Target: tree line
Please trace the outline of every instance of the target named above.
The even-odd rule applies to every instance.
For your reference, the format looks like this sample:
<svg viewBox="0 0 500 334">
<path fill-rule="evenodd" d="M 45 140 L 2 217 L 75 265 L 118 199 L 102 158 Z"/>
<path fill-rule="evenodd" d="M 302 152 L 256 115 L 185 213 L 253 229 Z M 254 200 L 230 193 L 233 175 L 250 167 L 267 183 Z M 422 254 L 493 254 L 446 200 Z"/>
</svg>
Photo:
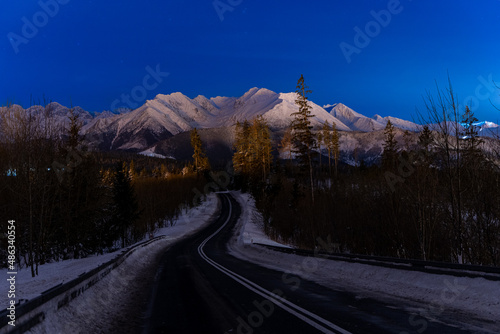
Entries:
<svg viewBox="0 0 500 334">
<path fill-rule="evenodd" d="M 31 267 L 32 276 L 38 275 L 38 266 L 44 263 L 108 252 L 134 243 L 160 228 L 174 223 L 175 219 L 184 209 L 195 205 L 193 189 L 202 188 L 206 183 L 203 174 L 195 173 L 192 167 L 170 161 L 123 153 L 90 152 L 80 134 L 81 123 L 76 113 L 71 110 L 66 127 L 55 124 L 51 107 L 48 103 L 46 107 L 25 109 L 13 105 L 0 108 L 0 208 L 1 226 L 6 228 L 8 220 L 16 220 L 16 235 L 17 263 L 21 266 Z M 6 229 L 0 230 L 0 266 L 6 266 Z"/>
<path fill-rule="evenodd" d="M 327 123 L 321 130 L 313 130 L 309 120 L 311 116 L 307 98 L 309 92 L 301 76 L 297 86 L 297 104 L 300 110 L 293 114 L 293 121 L 277 146 L 266 138 L 265 147 L 279 147 L 285 155 L 284 159 L 277 159 L 275 154 L 270 154 L 268 172 L 264 175 L 251 152 L 258 152 L 263 142 L 253 140 L 248 129 L 251 125 L 237 125 L 235 151 L 233 159 L 237 179 L 245 181 L 236 186 L 251 192 L 262 215 L 266 233 L 277 240 L 312 249 L 322 247 L 323 240 L 330 240 L 339 252 L 498 266 L 500 262 L 500 150 L 499 139 L 484 139 L 478 135 L 477 120 L 470 108 L 458 106 L 451 84 L 445 92 L 438 90 L 437 97 L 427 96 L 426 110 L 419 115 L 424 125 L 418 133 L 403 132 L 403 142 L 396 141 L 397 130 L 389 120 L 384 130 L 385 141 L 380 163 L 372 166 L 351 166 L 339 164 L 338 132 Z M 322 159 L 328 157 L 328 168 L 322 165 Z M 265 124 L 264 119 L 255 122 Z"/>
</svg>

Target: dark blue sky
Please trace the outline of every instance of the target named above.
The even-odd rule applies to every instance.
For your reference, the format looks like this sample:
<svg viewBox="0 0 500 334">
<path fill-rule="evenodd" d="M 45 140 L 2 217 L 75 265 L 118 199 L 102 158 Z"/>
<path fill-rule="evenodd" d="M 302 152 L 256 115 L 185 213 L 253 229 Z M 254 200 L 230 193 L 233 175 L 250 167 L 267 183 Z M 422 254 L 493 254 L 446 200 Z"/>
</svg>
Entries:
<svg viewBox="0 0 500 334">
<path fill-rule="evenodd" d="M 435 80 L 445 88 L 448 71 L 461 101 L 474 101 L 477 118 L 498 121 L 500 113 L 491 106 L 490 99 L 500 107 L 499 89 L 494 88 L 492 79 L 500 82 L 500 0 L 425 0 L 343 1 L 339 0 L 317 1 L 205 0 L 181 1 L 161 0 L 88 1 L 82 0 L 9 1 L 0 14 L 0 76 L 0 99 L 2 104 L 12 101 L 27 106 L 31 95 L 37 100 L 45 98 L 67 105 L 71 103 L 92 111 L 100 111 L 123 105 L 122 94 L 134 93 L 133 104 L 140 104 L 160 93 L 164 94 L 179 91 L 192 98 L 199 94 L 207 96 L 239 96 L 252 87 L 263 87 L 279 92 L 294 91 L 297 80 L 302 73 L 313 92 L 309 98 L 320 105 L 341 102 L 366 115 L 380 114 L 412 119 L 416 107 L 422 108 L 422 97 L 427 90 L 435 91 Z M 355 41 L 356 27 L 369 37 Z M 161 73 L 154 78 L 148 73 L 158 68 Z M 372 11 L 381 15 L 378 24 Z M 213 4 L 218 4 L 219 14 Z"/>
</svg>

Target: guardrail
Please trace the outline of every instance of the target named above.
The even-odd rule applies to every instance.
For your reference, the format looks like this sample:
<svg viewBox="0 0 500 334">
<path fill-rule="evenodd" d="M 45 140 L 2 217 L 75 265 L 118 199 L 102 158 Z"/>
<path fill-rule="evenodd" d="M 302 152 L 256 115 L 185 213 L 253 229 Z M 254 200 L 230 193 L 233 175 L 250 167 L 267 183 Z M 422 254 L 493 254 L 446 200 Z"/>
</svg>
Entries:
<svg viewBox="0 0 500 334">
<path fill-rule="evenodd" d="M 458 277 L 470 277 L 472 278 L 481 277 L 485 279 L 496 281 L 500 281 L 500 267 L 494 267 L 474 265 L 429 261 L 405 259 L 388 257 L 361 255 L 353 254 L 333 253 L 281 247 L 262 244 L 258 243 L 253 244 L 280 252 L 312 257 L 320 257 L 328 259 L 353 263 L 358 263 L 403 270 L 416 271 L 435 274 L 450 275 Z"/>
<path fill-rule="evenodd" d="M 88 272 L 83 273 L 77 278 L 65 283 L 61 283 L 43 292 L 37 297 L 21 304 L 16 304 L 16 327 L 8 325 L 7 310 L 5 309 L 0 312 L 0 334 L 12 334 L 23 333 L 27 331 L 44 320 L 48 312 L 54 312 L 66 305 L 71 301 L 79 296 L 109 274 L 112 270 L 116 268 L 138 249 L 146 246 L 154 242 L 165 238 L 165 236 L 160 236 L 131 247 L 124 251 L 115 258 Z"/>
</svg>

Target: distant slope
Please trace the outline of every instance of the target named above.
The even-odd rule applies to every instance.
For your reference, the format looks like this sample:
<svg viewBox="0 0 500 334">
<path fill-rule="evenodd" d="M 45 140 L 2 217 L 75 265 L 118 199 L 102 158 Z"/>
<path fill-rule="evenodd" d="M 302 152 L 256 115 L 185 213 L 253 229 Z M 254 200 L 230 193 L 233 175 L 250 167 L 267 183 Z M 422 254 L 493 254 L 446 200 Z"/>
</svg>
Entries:
<svg viewBox="0 0 500 334">
<path fill-rule="evenodd" d="M 341 103 L 330 105 L 324 106 L 324 109 L 329 112 L 332 116 L 336 118 L 347 126 L 353 131 L 358 131 L 367 132 L 380 130 L 384 128 L 385 124 L 379 122 L 358 113 Z"/>
<path fill-rule="evenodd" d="M 326 105 L 323 108 L 340 121 L 349 127 L 353 131 L 359 131 L 366 132 L 377 131 L 385 128 L 386 125 L 389 119 L 394 126 L 404 130 L 419 131 L 420 127 L 419 125 L 412 122 L 389 116 L 387 117 L 383 117 L 376 115 L 370 118 L 358 113 L 341 103 Z"/>
</svg>

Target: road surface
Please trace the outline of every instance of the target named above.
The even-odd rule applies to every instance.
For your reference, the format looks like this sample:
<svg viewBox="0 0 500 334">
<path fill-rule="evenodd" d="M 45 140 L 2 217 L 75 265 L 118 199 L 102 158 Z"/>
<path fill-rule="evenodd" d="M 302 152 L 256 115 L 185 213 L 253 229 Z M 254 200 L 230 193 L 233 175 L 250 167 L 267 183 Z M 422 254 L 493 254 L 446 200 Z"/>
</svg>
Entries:
<svg viewBox="0 0 500 334">
<path fill-rule="evenodd" d="M 221 210 L 215 221 L 202 231 L 168 249 L 163 255 L 160 267 L 156 277 L 149 309 L 144 326 L 144 333 L 280 333 L 423 333 L 467 333 L 455 327 L 457 315 L 442 312 L 438 323 L 427 321 L 408 312 L 409 306 L 405 301 L 383 301 L 366 298 L 359 299 L 355 294 L 343 291 L 335 291 L 298 277 L 288 276 L 283 277 L 283 272 L 268 269 L 255 264 L 243 261 L 227 254 L 226 245 L 241 211 L 239 204 L 230 194 L 220 194 Z"/>
</svg>

